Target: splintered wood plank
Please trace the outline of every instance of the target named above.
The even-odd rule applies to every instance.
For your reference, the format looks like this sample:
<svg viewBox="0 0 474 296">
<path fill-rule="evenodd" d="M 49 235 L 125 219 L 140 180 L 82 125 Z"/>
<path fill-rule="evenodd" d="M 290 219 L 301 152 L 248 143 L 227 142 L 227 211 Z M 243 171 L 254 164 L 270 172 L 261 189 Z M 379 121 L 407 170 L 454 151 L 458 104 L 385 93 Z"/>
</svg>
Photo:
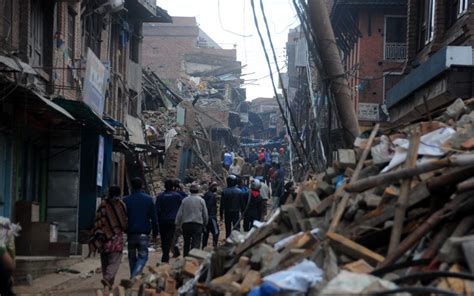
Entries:
<svg viewBox="0 0 474 296">
<path fill-rule="evenodd" d="M 352 184 L 358 180 L 365 161 L 369 153 L 372 146 L 373 141 L 377 133 L 380 126 L 379 124 L 376 124 L 372 130 L 368 140 L 367 145 L 362 154 L 358 162 L 350 181 L 349 185 Z M 332 231 L 336 230 L 343 215 L 348 203 L 352 196 L 346 192 L 343 192 L 342 198 L 337 207 L 333 218 L 330 225 L 329 230 Z M 340 186 L 345 190 L 345 185 Z"/>
<path fill-rule="evenodd" d="M 241 290 L 243 293 L 247 293 L 253 288 L 257 286 L 261 283 L 261 275 L 258 271 L 252 270 L 250 270 L 245 276 L 243 281 L 241 285 Z"/>
<path fill-rule="evenodd" d="M 366 274 L 370 273 L 375 269 L 370 265 L 365 261 L 366 260 L 360 259 L 359 260 L 349 263 L 343 266 L 342 268 L 352 272 L 360 273 L 364 273 Z"/>
<path fill-rule="evenodd" d="M 388 252 L 388 254 L 392 254 L 396 249 L 400 241 L 405 220 L 405 217 L 408 204 L 408 200 L 411 189 L 411 178 L 403 179 L 400 191 L 400 195 L 398 199 L 397 206 L 395 210 L 394 223 L 392 229 Z M 410 134 L 409 147 L 405 164 L 405 168 L 412 168 L 416 165 L 416 161 L 418 156 L 418 150 L 420 142 L 420 132 L 415 131 Z"/>
<path fill-rule="evenodd" d="M 355 259 L 363 259 L 370 264 L 375 265 L 384 261 L 385 258 L 379 254 L 374 252 L 367 248 L 345 237 L 334 232 L 328 232 L 326 235 L 330 242 L 333 247 L 346 255 Z"/>
</svg>

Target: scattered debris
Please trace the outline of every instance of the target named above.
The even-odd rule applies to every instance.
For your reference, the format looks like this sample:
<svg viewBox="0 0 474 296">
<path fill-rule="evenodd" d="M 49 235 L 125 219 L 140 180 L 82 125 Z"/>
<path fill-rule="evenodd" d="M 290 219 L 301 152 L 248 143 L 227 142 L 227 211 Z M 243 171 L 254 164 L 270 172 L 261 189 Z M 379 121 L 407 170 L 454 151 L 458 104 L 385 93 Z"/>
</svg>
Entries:
<svg viewBox="0 0 474 296">
<path fill-rule="evenodd" d="M 265 223 L 256 223 L 248 233 L 233 232 L 225 244 L 209 253 L 194 249 L 189 257 L 175 262 L 172 267 L 167 265 L 152 269 L 127 289 L 137 291 L 142 288 L 151 295 L 185 294 L 192 291 L 198 294 L 230 294 L 268 295 L 291 292 L 319 295 L 382 293 L 402 295 L 406 293 L 444 294 L 449 293 L 472 294 L 474 261 L 474 198 L 473 178 L 474 153 L 469 145 L 460 150 L 455 146 L 458 136 L 474 128 L 473 122 L 466 119 L 473 107 L 467 102 L 457 102 L 438 119 L 447 123 L 421 122 L 396 131 L 393 135 L 380 135 L 375 127 L 368 139 L 357 139 L 358 145 L 352 150 L 339 151 L 338 161 L 324 172 L 312 176 L 299 186 L 297 197 L 274 212 Z"/>
</svg>

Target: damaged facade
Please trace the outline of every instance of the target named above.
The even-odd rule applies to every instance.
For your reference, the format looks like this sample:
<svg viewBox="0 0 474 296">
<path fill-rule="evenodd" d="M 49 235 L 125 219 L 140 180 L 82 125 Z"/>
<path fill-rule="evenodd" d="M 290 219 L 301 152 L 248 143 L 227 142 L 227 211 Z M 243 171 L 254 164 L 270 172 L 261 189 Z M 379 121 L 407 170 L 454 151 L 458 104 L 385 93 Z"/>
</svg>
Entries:
<svg viewBox="0 0 474 296">
<path fill-rule="evenodd" d="M 0 25 L 2 54 L 0 58 L 2 93 L 0 104 L 0 214 L 20 223 L 24 229 L 17 241 L 17 253 L 21 255 L 46 255 L 61 250 L 68 256 L 70 244 L 76 245 L 84 241 L 93 222 L 98 198 L 104 195 L 109 184 L 119 184 L 127 193 L 127 183 L 133 171 L 126 165 L 127 155 L 134 154 L 136 147 L 145 144 L 142 134 L 141 123 L 137 118 L 141 110 L 141 28 L 143 22 L 167 22 L 172 21 L 166 12 L 147 1 L 141 0 L 111 1 L 72 1 L 34 0 L 16 1 L 6 0 L 0 9 L 3 20 Z M 58 241 L 50 244 L 49 223 L 58 223 Z"/>
<path fill-rule="evenodd" d="M 240 77 L 243 67 L 236 57 L 236 49 L 223 49 L 203 31 L 199 28 L 195 17 L 173 17 L 173 24 L 147 24 L 144 28 L 144 41 L 146 45 L 143 49 L 144 64 L 151 70 L 159 74 L 160 78 L 181 94 L 184 99 L 191 101 L 196 108 L 203 114 L 201 118 L 203 126 L 209 130 L 213 140 L 220 142 L 229 147 L 235 145 L 231 139 L 232 135 L 230 130 L 241 125 L 240 106 L 246 99 L 245 90 L 239 87 L 242 82 Z M 240 118 L 235 123 L 235 115 Z"/>
</svg>

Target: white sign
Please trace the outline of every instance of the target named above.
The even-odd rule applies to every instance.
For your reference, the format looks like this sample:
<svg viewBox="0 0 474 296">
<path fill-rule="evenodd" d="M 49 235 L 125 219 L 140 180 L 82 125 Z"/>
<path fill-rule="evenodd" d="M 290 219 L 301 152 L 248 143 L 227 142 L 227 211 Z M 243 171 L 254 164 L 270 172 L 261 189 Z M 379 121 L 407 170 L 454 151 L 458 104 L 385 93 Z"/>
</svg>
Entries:
<svg viewBox="0 0 474 296">
<path fill-rule="evenodd" d="M 100 135 L 99 136 L 99 145 L 98 150 L 97 169 L 97 173 L 96 184 L 99 186 L 103 186 L 103 178 L 104 158 L 104 137 Z"/>
<path fill-rule="evenodd" d="M 83 94 L 83 98 L 84 102 L 88 105 L 101 117 L 104 109 L 104 97 L 106 86 L 107 76 L 107 70 L 103 63 L 100 61 L 89 47 L 87 53 L 86 72 L 84 81 Z"/>
<path fill-rule="evenodd" d="M 186 109 L 179 105 L 178 105 L 176 109 L 177 110 L 176 114 L 177 118 L 177 123 L 180 125 L 185 125 L 186 115 Z"/>
<path fill-rule="evenodd" d="M 359 107 L 358 118 L 360 120 L 374 121 L 378 121 L 380 117 L 379 114 L 379 104 L 371 103 L 359 103 Z"/>
</svg>

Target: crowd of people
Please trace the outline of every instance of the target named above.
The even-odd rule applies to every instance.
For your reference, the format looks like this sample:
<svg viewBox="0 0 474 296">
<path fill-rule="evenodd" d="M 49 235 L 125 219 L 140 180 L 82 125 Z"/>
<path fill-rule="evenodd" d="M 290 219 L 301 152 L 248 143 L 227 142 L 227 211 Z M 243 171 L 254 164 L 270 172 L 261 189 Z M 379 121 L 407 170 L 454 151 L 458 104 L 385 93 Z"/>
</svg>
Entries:
<svg viewBox="0 0 474 296">
<path fill-rule="evenodd" d="M 131 180 L 131 194 L 121 199 L 121 189 L 116 186 L 110 186 L 107 198 L 103 200 L 97 211 L 94 227 L 89 243 L 90 252 L 99 252 L 102 265 L 102 283 L 108 291 L 112 288 L 122 257 L 124 246 L 127 245 L 128 257 L 131 278 L 140 274 L 148 261 L 148 249 L 151 243 L 156 243 L 159 234 L 161 241 L 162 254 L 161 263 L 168 263 L 171 252 L 174 258 L 180 256 L 180 250 L 177 244 L 178 238 L 182 236 L 184 242 L 183 255 L 187 256 L 192 248 L 206 248 L 211 235 L 213 248 L 219 244 L 219 228 L 218 213 L 225 226 L 225 233 L 227 238 L 234 229 L 248 231 L 252 228 L 254 221 L 264 221 L 269 205 L 274 209 L 286 201 L 289 196 L 295 196 L 292 182 L 283 185 L 285 173 L 278 163 L 273 163 L 268 170 L 270 177 L 260 176 L 246 178 L 237 174 L 229 174 L 226 180 L 228 186 L 218 195 L 218 183 L 210 182 L 205 193 L 201 195 L 201 186 L 197 183 L 192 183 L 187 194 L 179 180 L 165 180 L 164 185 L 164 192 L 155 197 L 148 196 L 143 190 L 143 182 L 139 177 Z M 218 201 L 220 197 L 220 208 Z"/>
</svg>

